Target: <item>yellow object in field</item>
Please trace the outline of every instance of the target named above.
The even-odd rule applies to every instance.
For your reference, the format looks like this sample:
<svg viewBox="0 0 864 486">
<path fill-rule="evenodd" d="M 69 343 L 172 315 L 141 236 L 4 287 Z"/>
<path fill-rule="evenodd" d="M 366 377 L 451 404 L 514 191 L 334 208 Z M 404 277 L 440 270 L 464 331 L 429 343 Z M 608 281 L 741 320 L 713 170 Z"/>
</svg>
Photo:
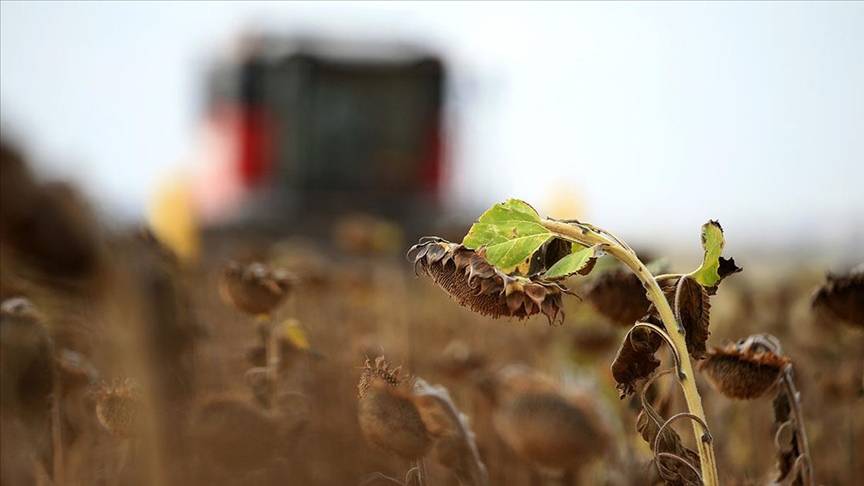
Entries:
<svg viewBox="0 0 864 486">
<path fill-rule="evenodd" d="M 197 220 L 193 207 L 190 188 L 185 178 L 181 177 L 175 177 L 162 184 L 156 192 L 149 211 L 149 224 L 154 234 L 159 241 L 173 251 L 181 261 L 188 263 L 196 260 L 199 252 L 200 242 Z"/>
<path fill-rule="evenodd" d="M 294 345 L 298 350 L 308 350 L 310 346 L 307 335 L 297 319 L 286 319 L 282 324 L 280 329 L 282 336 Z"/>
</svg>

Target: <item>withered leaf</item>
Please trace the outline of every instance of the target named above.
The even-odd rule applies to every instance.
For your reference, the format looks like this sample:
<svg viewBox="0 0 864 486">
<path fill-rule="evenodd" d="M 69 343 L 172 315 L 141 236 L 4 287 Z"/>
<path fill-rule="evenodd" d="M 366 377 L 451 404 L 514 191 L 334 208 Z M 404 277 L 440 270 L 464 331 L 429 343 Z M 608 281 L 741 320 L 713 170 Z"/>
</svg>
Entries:
<svg viewBox="0 0 864 486">
<path fill-rule="evenodd" d="M 710 333 L 709 329 L 710 305 L 709 296 L 706 289 L 690 276 L 685 275 L 678 278 L 665 280 L 660 283 L 662 289 L 679 322 L 683 327 L 686 333 L 686 340 L 688 352 L 696 359 L 703 359 L 706 354 L 706 343 Z"/>
<path fill-rule="evenodd" d="M 662 338 L 649 330 L 644 328 L 633 328 L 624 338 L 611 367 L 613 376 L 617 383 L 617 387 L 622 398 L 633 393 L 639 381 L 648 378 L 659 365 L 660 361 L 655 355 L 662 342 Z"/>
<path fill-rule="evenodd" d="M 720 278 L 716 285 L 709 287 L 705 287 L 709 295 L 715 295 L 721 281 L 731 275 L 743 271 L 743 267 L 738 267 L 735 263 L 734 258 L 727 258 L 720 256 L 719 260 L 717 272 Z"/>
<path fill-rule="evenodd" d="M 664 453 L 674 454 L 689 462 L 697 471 L 700 466 L 700 459 L 698 453 L 683 445 L 680 437 L 675 430 L 668 426 L 663 429 L 663 434 L 659 441 L 656 441 L 660 426 L 643 410 L 639 414 L 637 418 L 637 430 L 655 454 Z M 661 475 L 668 486 L 698 486 L 702 484 L 698 476 L 689 468 L 677 460 L 666 457 L 654 458 L 662 465 L 663 471 Z M 658 447 L 654 450 L 655 441 Z"/>
<path fill-rule="evenodd" d="M 795 473 L 795 463 L 801 453 L 798 448 L 798 440 L 797 436 L 798 432 L 793 423 L 792 434 L 783 434 L 784 443 L 777 444 L 778 448 L 777 453 L 777 470 L 778 475 L 776 482 L 782 484 L 792 484 L 797 486 L 803 484 L 800 478 L 792 478 L 791 475 Z M 791 410 L 790 398 L 785 391 L 781 391 L 775 398 L 773 402 L 773 406 L 775 419 L 775 425 L 778 427 L 788 426 L 790 422 Z"/>
<path fill-rule="evenodd" d="M 541 246 L 540 250 L 534 253 L 532 257 L 529 271 L 529 275 L 536 275 L 544 272 L 553 266 L 557 262 L 571 253 L 572 249 L 572 243 L 566 240 L 559 238 L 552 238 Z"/>
</svg>

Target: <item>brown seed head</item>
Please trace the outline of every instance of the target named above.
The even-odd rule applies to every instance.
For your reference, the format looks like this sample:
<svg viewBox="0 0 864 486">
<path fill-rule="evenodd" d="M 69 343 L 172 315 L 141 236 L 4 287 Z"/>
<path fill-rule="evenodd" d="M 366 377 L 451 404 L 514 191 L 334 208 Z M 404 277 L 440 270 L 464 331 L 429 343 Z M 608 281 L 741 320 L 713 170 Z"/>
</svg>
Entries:
<svg viewBox="0 0 864 486">
<path fill-rule="evenodd" d="M 241 264 L 237 262 L 230 262 L 223 270 L 220 280 L 220 292 L 224 300 L 243 312 L 254 315 L 269 314 L 285 300 L 294 284 L 294 278 L 284 270 L 271 268 L 260 263 Z"/>
<path fill-rule="evenodd" d="M 812 300 L 813 308 L 830 318 L 842 321 L 858 327 L 864 328 L 864 264 L 845 275 L 828 275 L 825 283 L 814 294 Z"/>
<path fill-rule="evenodd" d="M 608 436 L 594 409 L 594 405 L 587 397 L 579 395 L 565 395 L 547 379 L 539 375 L 527 373 L 523 370 L 510 368 L 499 374 L 501 382 L 499 386 L 504 388 L 494 414 L 494 425 L 500 436 L 517 455 L 541 468 L 551 470 L 578 470 L 592 459 L 604 453 L 608 445 Z"/>
<path fill-rule="evenodd" d="M 629 326 L 644 316 L 648 311 L 650 304 L 644 288 L 636 275 L 625 269 L 616 269 L 604 272 L 595 278 L 585 289 L 586 298 L 595 310 L 617 324 Z"/>
<path fill-rule="evenodd" d="M 129 379 L 115 381 L 110 384 L 104 383 L 95 391 L 96 403 L 96 411 L 97 419 L 104 428 L 116 437 L 128 437 L 136 434 L 140 425 L 142 410 L 142 401 L 141 390 L 135 382 Z"/>
<path fill-rule="evenodd" d="M 512 317 L 523 319 L 538 313 L 545 315 L 551 324 L 560 318 L 563 323 L 562 294 L 569 292 L 563 285 L 536 277 L 527 277 L 505 274 L 487 262 L 482 255 L 459 244 L 451 243 L 442 239 L 433 237 L 424 239 L 409 250 L 409 256 L 413 261 L 416 269 L 421 269 L 429 276 L 459 304 L 479 313 L 493 318 Z"/>
<path fill-rule="evenodd" d="M 597 357 L 606 354 L 615 347 L 619 339 L 619 333 L 616 329 L 598 322 L 599 323 L 585 323 L 571 330 L 568 334 L 571 354 L 575 358 L 580 356 Z"/>
<path fill-rule="evenodd" d="M 785 367 L 792 361 L 788 358 L 778 354 L 762 346 L 754 345 L 750 339 L 734 344 L 730 344 L 722 348 L 715 348 L 710 351 L 706 360 L 700 363 L 700 370 L 704 372 L 715 388 L 728 397 L 736 399 L 754 399 L 762 396 L 772 388 L 779 378 Z"/>
<path fill-rule="evenodd" d="M 485 356 L 472 349 L 466 342 L 457 339 L 452 341 L 445 347 L 441 353 L 441 357 L 436 361 L 436 369 L 451 378 L 456 379 L 464 378 L 466 376 L 483 368 L 486 364 L 487 360 Z"/>
<path fill-rule="evenodd" d="M 361 377 L 359 385 L 358 418 L 361 429 L 366 439 L 373 444 L 406 460 L 416 460 L 426 455 L 432 442 L 416 406 L 413 402 L 409 380 L 400 376 L 400 368 L 392 369 L 383 357 L 379 357 L 372 361 L 367 359 Z"/>
</svg>

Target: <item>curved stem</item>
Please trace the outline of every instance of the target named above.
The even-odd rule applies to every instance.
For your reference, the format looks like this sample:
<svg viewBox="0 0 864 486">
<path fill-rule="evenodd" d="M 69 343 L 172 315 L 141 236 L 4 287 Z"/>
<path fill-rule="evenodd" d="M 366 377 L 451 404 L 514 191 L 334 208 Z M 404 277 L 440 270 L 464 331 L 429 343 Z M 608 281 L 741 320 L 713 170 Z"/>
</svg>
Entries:
<svg viewBox="0 0 864 486">
<path fill-rule="evenodd" d="M 637 328 L 642 327 L 647 328 L 659 335 L 669 346 L 674 359 L 677 373 L 680 378 L 684 375 L 681 366 L 681 360 L 675 348 L 673 343 L 669 337 L 664 331 L 654 324 L 643 322 L 636 322 L 627 335 L 632 344 L 632 331 Z"/>
<path fill-rule="evenodd" d="M 787 395 L 790 408 L 796 427 L 796 434 L 799 457 L 804 457 L 804 462 L 803 466 L 805 470 L 803 474 L 804 485 L 814 485 L 813 469 L 805 427 L 799 399 L 799 394 L 794 384 L 791 365 L 787 365 L 782 374 L 782 381 L 785 393 Z"/>
<path fill-rule="evenodd" d="M 685 335 L 679 330 L 679 325 L 667 300 L 653 275 L 631 250 L 618 243 L 617 238 L 610 238 L 593 228 L 579 223 L 569 224 L 547 219 L 543 221 L 543 226 L 562 238 L 589 246 L 600 244 L 607 245 L 606 251 L 631 269 L 646 289 L 648 298 L 654 305 L 681 360 L 683 375 L 678 378 L 683 390 L 689 412 L 707 423 L 700 396 L 694 380 L 695 376 L 686 346 Z M 719 485 L 715 456 L 712 443 L 704 441 L 700 423 L 692 420 L 692 426 L 700 458 L 701 473 L 705 486 L 715 486 Z"/>
<path fill-rule="evenodd" d="M 653 446 L 653 450 L 657 450 L 662 432 L 676 420 L 683 418 L 689 418 L 699 423 L 703 428 L 703 437 L 707 436 L 707 440 L 709 443 L 712 439 L 707 426 L 701 419 L 693 414 L 685 412 L 682 412 L 674 415 L 665 421 L 658 429 Z"/>
</svg>

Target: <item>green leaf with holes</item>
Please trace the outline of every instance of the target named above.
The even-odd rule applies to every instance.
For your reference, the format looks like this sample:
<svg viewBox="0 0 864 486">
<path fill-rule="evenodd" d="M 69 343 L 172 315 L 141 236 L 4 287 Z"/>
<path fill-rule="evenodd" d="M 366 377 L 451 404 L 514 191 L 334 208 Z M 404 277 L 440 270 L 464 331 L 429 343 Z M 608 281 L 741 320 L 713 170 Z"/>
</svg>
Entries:
<svg viewBox="0 0 864 486">
<path fill-rule="evenodd" d="M 554 236 L 552 232 L 545 228 L 539 215 L 534 208 L 523 201 L 515 199 L 511 199 L 495 205 L 481 215 L 471 228 L 462 243 L 468 248 L 478 251 L 482 250 L 487 261 L 504 272 L 509 273 L 525 263 L 545 242 Z"/>
</svg>

